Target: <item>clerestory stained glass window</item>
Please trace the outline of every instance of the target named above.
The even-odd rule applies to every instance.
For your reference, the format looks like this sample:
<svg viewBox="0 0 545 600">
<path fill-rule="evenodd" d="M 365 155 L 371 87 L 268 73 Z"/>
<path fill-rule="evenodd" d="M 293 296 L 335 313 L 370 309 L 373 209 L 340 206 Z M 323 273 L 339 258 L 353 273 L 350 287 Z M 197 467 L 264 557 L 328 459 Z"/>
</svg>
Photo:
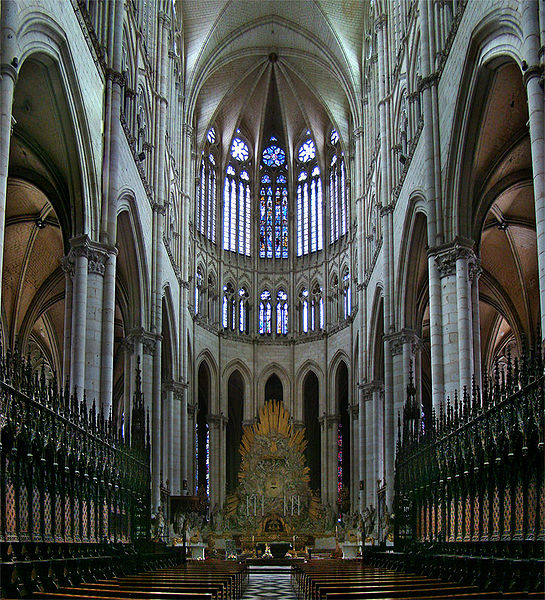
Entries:
<svg viewBox="0 0 545 600">
<path fill-rule="evenodd" d="M 346 170 L 344 156 L 340 146 L 340 140 L 337 131 L 333 130 L 330 137 L 330 141 L 333 147 L 333 153 L 330 162 L 329 181 L 330 203 L 330 243 L 333 243 L 346 234 L 348 230 L 349 217 L 348 210 L 348 194 L 346 178 Z"/>
<path fill-rule="evenodd" d="M 262 335 L 268 334 L 270 335 L 272 331 L 272 307 L 271 302 L 272 296 L 268 290 L 264 290 L 261 294 L 260 298 L 259 313 L 259 333 Z"/>
<path fill-rule="evenodd" d="M 277 335 L 286 335 L 288 332 L 288 310 L 287 293 L 282 289 L 277 292 L 276 319 L 276 331 Z"/>
<path fill-rule="evenodd" d="M 286 172 L 287 168 L 285 152 L 278 143 L 275 137 L 270 137 L 270 143 L 265 149 L 262 154 L 259 209 L 260 213 L 260 258 L 288 258 L 288 192 Z"/>
<path fill-rule="evenodd" d="M 216 205 L 217 183 L 216 160 L 214 156 L 216 137 L 215 131 L 212 127 L 207 134 L 207 143 L 201 157 L 200 175 L 197 192 L 196 223 L 197 231 L 208 238 L 211 242 L 216 242 Z"/>
<path fill-rule="evenodd" d="M 308 138 L 300 145 L 297 155 L 299 162 L 298 170 L 296 198 L 297 204 L 297 255 L 300 256 L 315 252 L 323 249 L 323 202 L 321 174 L 316 159 L 316 148 L 312 139 Z"/>
<path fill-rule="evenodd" d="M 230 160 L 227 166 L 224 183 L 223 202 L 223 249 L 249 256 L 250 254 L 250 218 L 251 196 L 251 185 L 249 171 L 249 146 L 239 137 L 235 137 L 232 142 L 230 152 Z"/>
</svg>

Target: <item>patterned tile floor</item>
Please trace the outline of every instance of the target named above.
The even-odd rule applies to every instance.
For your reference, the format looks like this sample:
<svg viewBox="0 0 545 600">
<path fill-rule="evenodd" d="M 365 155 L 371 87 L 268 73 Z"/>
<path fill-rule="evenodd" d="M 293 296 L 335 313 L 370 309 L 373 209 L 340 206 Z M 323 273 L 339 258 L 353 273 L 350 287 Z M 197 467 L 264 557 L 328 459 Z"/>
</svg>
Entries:
<svg viewBox="0 0 545 600">
<path fill-rule="evenodd" d="M 289 567 L 284 570 L 277 570 L 274 572 L 267 572 L 267 570 L 260 571 L 253 568 L 250 569 L 250 578 L 248 586 L 241 600 L 297 600 L 291 585 L 290 578 L 290 569 Z"/>
</svg>

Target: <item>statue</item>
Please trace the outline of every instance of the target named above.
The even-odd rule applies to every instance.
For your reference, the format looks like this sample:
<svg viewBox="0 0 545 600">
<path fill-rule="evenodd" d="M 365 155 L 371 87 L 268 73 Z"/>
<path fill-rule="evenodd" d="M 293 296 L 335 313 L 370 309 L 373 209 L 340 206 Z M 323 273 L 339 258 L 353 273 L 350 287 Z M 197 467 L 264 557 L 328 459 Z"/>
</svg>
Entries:
<svg viewBox="0 0 545 600">
<path fill-rule="evenodd" d="M 369 538 L 373 535 L 375 528 L 376 514 L 376 510 L 372 504 L 365 509 L 364 514 L 365 526 L 366 534 Z"/>
<path fill-rule="evenodd" d="M 154 525 L 153 540 L 158 542 L 162 541 L 165 534 L 165 521 L 162 504 L 161 506 L 160 504 L 154 518 Z"/>
<path fill-rule="evenodd" d="M 389 512 L 387 506 L 384 515 L 384 539 L 390 542 L 393 542 L 394 520 L 395 514 Z"/>
</svg>

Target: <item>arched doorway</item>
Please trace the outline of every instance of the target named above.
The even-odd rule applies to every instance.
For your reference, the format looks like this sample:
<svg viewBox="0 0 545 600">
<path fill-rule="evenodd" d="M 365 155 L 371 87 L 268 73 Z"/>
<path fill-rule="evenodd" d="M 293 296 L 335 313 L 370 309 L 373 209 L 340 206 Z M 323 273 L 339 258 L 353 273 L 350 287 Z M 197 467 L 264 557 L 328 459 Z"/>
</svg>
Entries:
<svg viewBox="0 0 545 600">
<path fill-rule="evenodd" d="M 211 380 L 210 371 L 207 364 L 203 361 L 200 366 L 198 372 L 198 394 L 196 428 L 196 444 L 195 448 L 196 460 L 196 492 L 199 494 L 206 494 L 209 498 L 210 490 L 210 440 L 208 418 Z"/>
<path fill-rule="evenodd" d="M 244 383 L 241 375 L 239 371 L 235 370 L 228 379 L 228 418 L 226 436 L 226 483 L 227 493 L 231 493 L 235 491 L 238 483 L 238 475 L 240 468 L 241 457 L 239 450 L 242 437 L 242 426 L 244 395 Z"/>
<path fill-rule="evenodd" d="M 305 450 L 306 463 L 310 471 L 310 488 L 319 495 L 321 488 L 321 439 L 319 417 L 319 382 L 317 377 L 314 372 L 310 371 L 305 377 L 303 385 L 303 415 L 306 432 L 307 446 Z"/>
<path fill-rule="evenodd" d="M 273 400 L 283 402 L 283 388 L 282 383 L 280 379 L 277 375 L 273 373 L 268 379 L 265 386 L 265 402 Z"/>
</svg>

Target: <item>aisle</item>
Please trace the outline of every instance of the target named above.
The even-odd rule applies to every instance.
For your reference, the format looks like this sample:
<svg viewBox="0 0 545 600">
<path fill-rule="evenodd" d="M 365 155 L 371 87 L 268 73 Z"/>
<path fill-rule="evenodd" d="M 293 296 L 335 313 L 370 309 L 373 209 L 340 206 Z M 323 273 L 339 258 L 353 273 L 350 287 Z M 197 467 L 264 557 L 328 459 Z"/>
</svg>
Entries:
<svg viewBox="0 0 545 600">
<path fill-rule="evenodd" d="M 276 567 L 272 573 L 269 568 L 250 567 L 250 578 L 248 586 L 241 600 L 253 600 L 257 599 L 268 600 L 297 600 L 290 581 L 291 567 Z"/>
</svg>

